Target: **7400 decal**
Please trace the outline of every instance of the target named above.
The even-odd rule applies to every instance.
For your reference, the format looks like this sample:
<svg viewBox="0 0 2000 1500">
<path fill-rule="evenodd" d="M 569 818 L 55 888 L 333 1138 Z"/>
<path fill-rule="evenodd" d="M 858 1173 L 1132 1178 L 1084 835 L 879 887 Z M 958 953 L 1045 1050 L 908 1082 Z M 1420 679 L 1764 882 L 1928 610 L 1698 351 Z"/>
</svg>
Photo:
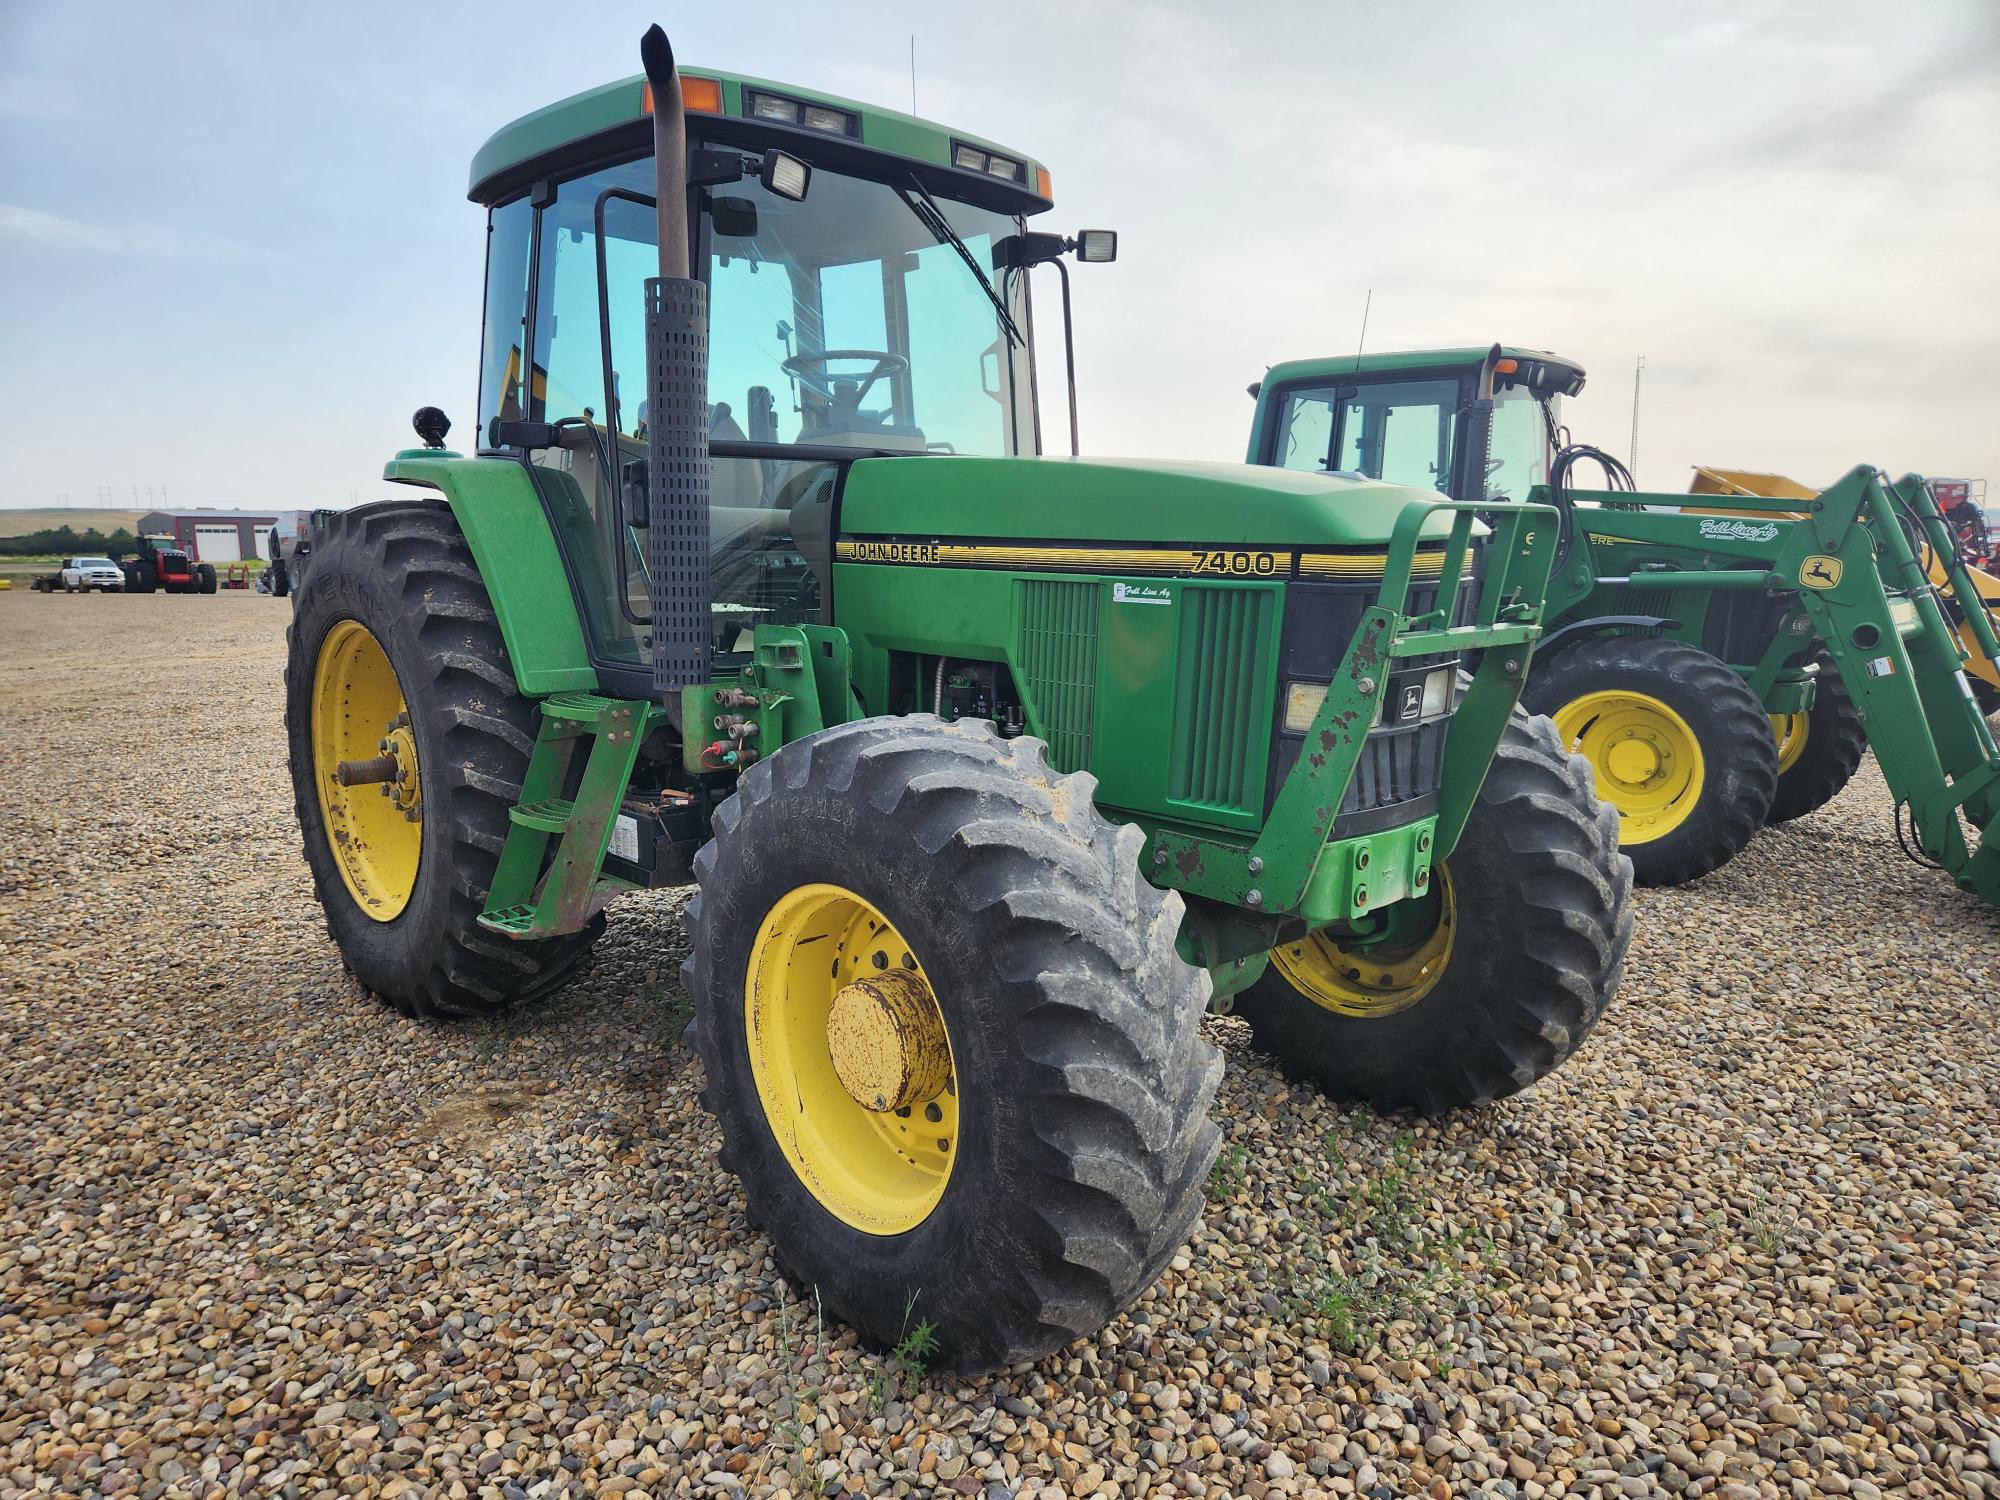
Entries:
<svg viewBox="0 0 2000 1500">
<path fill-rule="evenodd" d="M 1266 550 L 1212 550 L 1194 549 L 1195 564 L 1192 571 L 1197 575 L 1214 576 L 1265 578 L 1282 576 L 1287 570 L 1287 557 L 1275 552 Z"/>
</svg>

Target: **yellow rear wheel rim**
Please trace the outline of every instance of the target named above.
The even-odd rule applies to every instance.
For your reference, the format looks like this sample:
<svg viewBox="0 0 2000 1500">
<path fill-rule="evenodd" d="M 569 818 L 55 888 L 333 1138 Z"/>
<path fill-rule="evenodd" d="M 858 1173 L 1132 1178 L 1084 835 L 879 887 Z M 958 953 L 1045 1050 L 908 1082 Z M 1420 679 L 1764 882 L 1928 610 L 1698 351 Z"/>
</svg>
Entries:
<svg viewBox="0 0 2000 1500">
<path fill-rule="evenodd" d="M 1436 871 L 1437 896 L 1428 930 L 1408 941 L 1379 943 L 1367 947 L 1345 946 L 1324 930 L 1272 951 L 1272 963 L 1292 987 L 1323 1008 L 1344 1016 L 1363 1019 L 1384 1017 L 1414 1006 L 1434 990 L 1446 970 L 1455 937 L 1456 915 L 1455 898 L 1448 874 L 1441 868 Z"/>
<path fill-rule="evenodd" d="M 1684 718 L 1662 700 L 1640 692 L 1617 690 L 1588 693 L 1561 706 L 1551 718 L 1564 743 L 1587 760 L 1593 771 L 1597 794 L 1618 809 L 1621 843 L 1628 846 L 1650 842 L 1673 832 L 1692 814 L 1705 786 L 1705 763 L 1697 737 Z"/>
<path fill-rule="evenodd" d="M 926 973 L 898 929 L 868 900 L 838 885 L 810 883 L 785 894 L 764 917 L 750 954 L 745 991 L 746 1041 L 751 1070 L 766 1121 L 794 1173 L 822 1207 L 849 1226 L 876 1235 L 900 1234 L 921 1225 L 942 1198 L 959 1149 L 958 1084 L 948 1025 Z"/>
<path fill-rule="evenodd" d="M 1797 763 L 1805 747 L 1809 731 L 1810 714 L 1801 712 L 1770 715 L 1776 742 L 1778 770 L 1781 775 Z"/>
<path fill-rule="evenodd" d="M 322 641 L 316 665 L 311 711 L 315 779 L 326 837 L 342 880 L 359 908 L 375 921 L 391 922 L 405 910 L 413 893 L 422 849 L 422 785 L 407 705 L 396 673 L 379 641 L 366 627 L 351 619 L 337 622 Z M 336 773 L 340 764 L 375 760 L 393 754 L 399 779 L 342 786 Z"/>
</svg>

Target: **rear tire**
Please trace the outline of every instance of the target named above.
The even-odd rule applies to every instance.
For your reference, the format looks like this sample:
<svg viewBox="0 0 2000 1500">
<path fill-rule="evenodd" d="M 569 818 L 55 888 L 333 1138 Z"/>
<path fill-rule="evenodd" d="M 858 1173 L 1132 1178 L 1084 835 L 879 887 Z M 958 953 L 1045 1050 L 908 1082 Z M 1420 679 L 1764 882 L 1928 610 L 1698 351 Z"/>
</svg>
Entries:
<svg viewBox="0 0 2000 1500">
<path fill-rule="evenodd" d="M 1767 819 L 1777 784 L 1777 753 L 1770 720 L 1741 677 L 1717 657 L 1675 639 L 1626 635 L 1591 639 L 1561 650 L 1550 662 L 1535 661 L 1522 703 L 1554 721 L 1560 737 L 1591 764 L 1598 796 L 1619 810 L 1621 846 L 1640 885 L 1680 885 L 1711 872 L 1738 854 Z"/>
<path fill-rule="evenodd" d="M 516 688 L 492 606 L 471 553 L 447 507 L 437 502 L 396 500 L 338 513 L 329 523 L 314 596 L 301 602 L 288 630 L 286 723 L 296 810 L 316 894 L 346 966 L 370 991 L 407 1016 L 448 1018 L 488 1014 L 547 993 L 569 978 L 603 928 L 601 914 L 581 933 L 538 942 L 512 940 L 478 925 L 537 731 L 538 708 Z M 312 716 L 318 657 L 335 625 L 356 621 L 379 641 L 401 689 L 415 743 L 422 791 L 421 848 L 407 902 L 392 920 L 378 921 L 366 912 L 349 889 L 329 840 L 318 787 Z"/>
<path fill-rule="evenodd" d="M 1052 772 L 1040 741 L 1001 738 L 989 723 L 917 717 L 854 722 L 788 745 L 746 771 L 694 864 L 701 891 L 686 913 L 693 949 L 683 974 L 707 1079 L 702 1098 L 723 1129 L 722 1163 L 741 1179 L 752 1220 L 766 1229 L 781 1265 L 873 1345 L 891 1346 L 925 1321 L 935 1330 L 938 1359 L 956 1369 L 985 1369 L 1037 1356 L 1094 1333 L 1154 1282 L 1197 1218 L 1220 1135 L 1209 1115 L 1222 1063 L 1201 1032 L 1208 978 L 1175 956 L 1182 901 L 1140 877 L 1141 831 L 1107 822 L 1093 808 L 1094 777 Z M 874 907 L 914 960 L 948 1037 L 954 1136 L 939 1197 L 865 1228 L 841 1182 L 897 1175 L 864 1132 L 839 1151 L 826 1145 L 851 1119 L 883 1135 L 899 1127 L 846 1094 L 816 1087 L 805 1058 L 774 1122 L 759 1090 L 773 1081 L 770 1021 L 753 1031 L 748 1014 L 802 1016 L 831 1034 L 820 954 L 839 977 L 849 942 L 836 931 L 805 967 L 772 970 L 767 956 L 789 902 L 832 887 Z"/>
<path fill-rule="evenodd" d="M 1263 977 L 1235 999 L 1256 1040 L 1290 1075 L 1313 1082 L 1335 1098 L 1387 1110 L 1414 1108 L 1431 1115 L 1508 1097 L 1559 1067 L 1588 1037 L 1617 989 L 1632 930 L 1630 862 L 1618 853 L 1616 811 L 1595 799 L 1586 763 L 1565 752 L 1548 720 L 1515 711 L 1504 734 L 1461 838 L 1434 880 L 1450 908 L 1453 927 L 1438 978 L 1411 984 L 1417 999 L 1390 994 L 1376 1014 L 1343 1013 L 1296 984 L 1286 971 L 1303 972 L 1290 957 L 1314 940 L 1278 951 Z"/>
<path fill-rule="evenodd" d="M 1768 816 L 1769 823 L 1787 822 L 1820 808 L 1840 792 L 1856 773 L 1867 747 L 1867 731 L 1831 659 L 1821 655 L 1813 707 L 1789 729 L 1804 737 L 1792 746 L 1782 743 L 1787 730 L 1779 728 L 1780 769 L 1777 787 Z"/>
</svg>

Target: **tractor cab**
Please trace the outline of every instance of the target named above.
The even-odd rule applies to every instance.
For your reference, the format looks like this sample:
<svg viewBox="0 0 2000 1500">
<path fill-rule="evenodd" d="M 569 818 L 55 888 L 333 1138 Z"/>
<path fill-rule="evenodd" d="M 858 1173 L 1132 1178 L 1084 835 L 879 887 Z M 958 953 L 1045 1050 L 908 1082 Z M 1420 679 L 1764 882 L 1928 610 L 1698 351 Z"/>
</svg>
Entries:
<svg viewBox="0 0 2000 1500">
<path fill-rule="evenodd" d="M 1050 174 L 1023 154 L 851 100 L 706 70 L 685 73 L 691 271 L 707 288 L 710 644 L 720 656 L 747 650 L 756 625 L 820 623 L 830 581 L 832 501 L 852 460 L 873 456 L 1034 454 L 1040 445 L 1028 269 L 1070 242 L 1027 232 L 1028 219 L 1050 207 Z M 636 77 L 556 104 L 498 131 L 475 159 L 470 196 L 488 208 L 489 242 L 479 415 L 481 447 L 527 456 L 558 532 L 600 675 L 646 670 L 649 586 L 641 474 L 653 418 L 647 398 L 646 280 L 660 264 L 650 90 Z"/>
<path fill-rule="evenodd" d="M 1308 472 L 1340 473 L 1435 490 L 1459 500 L 1526 499 L 1529 488 L 1547 481 L 1561 399 L 1581 392 L 1586 377 L 1581 367 L 1552 353 L 1495 345 L 1488 348 L 1464 348 L 1294 361 L 1274 366 L 1250 393 L 1258 399 L 1247 461 Z"/>
</svg>

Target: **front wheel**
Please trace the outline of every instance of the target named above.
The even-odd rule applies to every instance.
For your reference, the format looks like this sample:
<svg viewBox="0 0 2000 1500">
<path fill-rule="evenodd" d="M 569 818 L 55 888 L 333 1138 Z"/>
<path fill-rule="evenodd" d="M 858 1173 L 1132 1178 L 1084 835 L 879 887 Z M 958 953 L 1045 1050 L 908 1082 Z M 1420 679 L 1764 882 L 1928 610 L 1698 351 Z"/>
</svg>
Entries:
<svg viewBox="0 0 2000 1500">
<path fill-rule="evenodd" d="M 1457 845 L 1435 870 L 1429 893 L 1400 902 L 1366 940 L 1321 932 L 1276 949 L 1265 975 L 1235 1000 L 1259 1044 L 1293 1075 L 1314 1082 L 1334 1097 L 1386 1109 L 1415 1108 L 1432 1115 L 1513 1095 L 1561 1065 L 1591 1032 L 1618 986 L 1631 933 L 1631 865 L 1617 850 L 1617 815 L 1593 795 L 1588 768 L 1564 749 L 1548 720 L 1513 714 Z"/>
<path fill-rule="evenodd" d="M 1621 844 L 1641 885 L 1680 885 L 1712 872 L 1740 852 L 1766 821 L 1777 787 L 1777 748 L 1763 704 L 1729 665 L 1707 652 L 1671 638 L 1612 636 L 1569 645 L 1547 662 L 1535 660 L 1522 703 L 1552 720 L 1566 748 L 1584 757 L 1593 772 L 1597 794 L 1618 809 Z"/>
<path fill-rule="evenodd" d="M 218 583 L 216 569 L 210 564 L 202 563 L 195 568 L 195 581 L 192 587 L 196 591 L 203 594 L 213 594 L 217 592 Z"/>
<path fill-rule="evenodd" d="M 489 596 L 449 508 L 434 502 L 386 502 L 339 513 L 332 520 L 314 595 L 297 609 L 288 633 L 286 721 L 296 811 L 318 899 L 344 962 L 369 990 L 408 1016 L 453 1017 L 485 1014 L 545 993 L 568 977 L 602 928 L 601 916 L 582 933 L 536 942 L 511 940 L 478 924 L 537 731 L 537 708 L 516 687 Z"/>
<path fill-rule="evenodd" d="M 1198 1215 L 1219 1135 L 1209 1113 L 1222 1065 L 1201 1031 L 1208 979 L 1175 956 L 1182 901 L 1140 878 L 1144 835 L 1096 813 L 1091 776 L 1052 772 L 1040 741 L 1002 738 L 984 721 L 945 723 L 926 715 L 851 723 L 788 745 L 746 771 L 694 865 L 701 891 L 688 909 L 693 951 L 684 972 L 706 1077 L 703 1100 L 722 1128 L 723 1155 L 786 1270 L 871 1343 L 888 1347 L 927 1322 L 949 1367 L 978 1370 L 1038 1356 L 1096 1331 L 1154 1282 Z"/>
</svg>

